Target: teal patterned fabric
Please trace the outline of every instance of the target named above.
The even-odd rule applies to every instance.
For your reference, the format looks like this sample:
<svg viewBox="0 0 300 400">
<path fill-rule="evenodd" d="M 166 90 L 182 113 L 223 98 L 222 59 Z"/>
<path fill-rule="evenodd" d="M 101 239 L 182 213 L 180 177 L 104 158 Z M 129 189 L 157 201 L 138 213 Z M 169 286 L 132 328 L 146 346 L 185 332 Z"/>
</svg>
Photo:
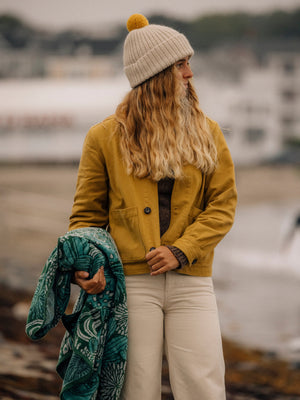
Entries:
<svg viewBox="0 0 300 400">
<path fill-rule="evenodd" d="M 67 331 L 61 345 L 57 368 L 57 371 L 62 378 L 63 382 L 60 398 L 66 400 L 89 399 L 110 400 L 119 399 L 124 379 L 126 363 L 127 347 L 127 327 L 128 317 L 126 300 L 125 281 L 123 269 L 117 249 L 109 233 L 100 228 L 82 228 L 69 232 L 58 239 L 58 244 L 48 259 L 38 282 L 32 301 L 26 325 L 26 333 L 31 339 L 36 340 L 41 338 L 62 319 Z M 106 281 L 106 289 L 98 295 L 90 295 L 81 290 L 71 315 L 66 315 L 65 311 L 69 301 L 72 274 L 74 270 L 83 270 L 88 271 L 91 277 L 95 274 L 103 264 Z"/>
</svg>

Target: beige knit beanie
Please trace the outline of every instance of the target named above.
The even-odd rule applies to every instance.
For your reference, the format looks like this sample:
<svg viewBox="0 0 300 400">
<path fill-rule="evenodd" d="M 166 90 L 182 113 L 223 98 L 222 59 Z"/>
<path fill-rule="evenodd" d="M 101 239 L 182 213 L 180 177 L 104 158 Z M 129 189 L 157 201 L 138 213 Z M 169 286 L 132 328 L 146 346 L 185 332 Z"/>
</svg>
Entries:
<svg viewBox="0 0 300 400">
<path fill-rule="evenodd" d="M 132 88 L 133 88 L 160 72 L 181 59 L 187 57 L 192 56 L 194 52 L 189 42 L 185 36 L 172 28 L 165 26 L 150 24 L 146 18 L 140 14 L 134 14 L 127 20 L 127 28 L 129 32 L 126 38 L 124 45 L 123 56 L 124 70 Z"/>
</svg>

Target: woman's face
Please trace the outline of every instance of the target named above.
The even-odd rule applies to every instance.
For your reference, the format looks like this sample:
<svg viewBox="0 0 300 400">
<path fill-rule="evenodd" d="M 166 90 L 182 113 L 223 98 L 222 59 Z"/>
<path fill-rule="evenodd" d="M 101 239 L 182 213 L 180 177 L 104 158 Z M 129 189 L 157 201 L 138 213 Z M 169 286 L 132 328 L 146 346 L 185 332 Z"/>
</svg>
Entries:
<svg viewBox="0 0 300 400">
<path fill-rule="evenodd" d="M 175 67 L 176 75 L 179 80 L 182 84 L 186 91 L 188 89 L 188 85 L 189 79 L 190 79 L 194 76 L 193 75 L 189 62 L 189 57 L 187 57 L 180 60 L 175 63 Z"/>
</svg>

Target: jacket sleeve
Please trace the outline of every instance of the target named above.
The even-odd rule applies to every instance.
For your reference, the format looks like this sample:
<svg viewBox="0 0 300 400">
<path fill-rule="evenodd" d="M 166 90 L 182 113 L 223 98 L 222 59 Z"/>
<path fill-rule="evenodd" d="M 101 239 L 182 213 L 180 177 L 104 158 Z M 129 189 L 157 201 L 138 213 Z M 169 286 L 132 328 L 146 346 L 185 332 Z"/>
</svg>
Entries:
<svg viewBox="0 0 300 400">
<path fill-rule="evenodd" d="M 82 152 L 78 173 L 76 191 L 70 221 L 69 230 L 91 226 L 104 227 L 108 224 L 108 179 L 104 157 L 101 149 L 100 142 L 101 130 L 106 128 L 98 126 L 90 129 L 85 139 Z"/>
<path fill-rule="evenodd" d="M 204 207 L 194 222 L 186 228 L 183 235 L 172 244 L 181 249 L 188 259 L 190 265 L 198 261 L 204 261 L 205 259 L 222 239 L 230 229 L 233 224 L 237 199 L 237 195 L 233 162 L 223 134 L 217 123 L 215 123 L 212 133 L 216 144 L 218 157 L 216 169 L 213 173 L 205 177 L 204 202 Z"/>
</svg>

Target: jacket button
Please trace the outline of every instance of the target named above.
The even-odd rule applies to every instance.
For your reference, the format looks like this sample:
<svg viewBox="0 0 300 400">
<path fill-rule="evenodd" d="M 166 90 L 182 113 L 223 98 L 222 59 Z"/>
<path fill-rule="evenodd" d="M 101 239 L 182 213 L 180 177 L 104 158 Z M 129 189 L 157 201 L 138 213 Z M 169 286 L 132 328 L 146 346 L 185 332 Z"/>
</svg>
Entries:
<svg viewBox="0 0 300 400">
<path fill-rule="evenodd" d="M 194 259 L 192 262 L 192 264 L 195 264 L 197 261 L 197 259 Z"/>
<path fill-rule="evenodd" d="M 150 214 L 151 212 L 151 208 L 150 207 L 146 207 L 145 209 L 144 207 L 144 213 L 146 214 Z"/>
</svg>

